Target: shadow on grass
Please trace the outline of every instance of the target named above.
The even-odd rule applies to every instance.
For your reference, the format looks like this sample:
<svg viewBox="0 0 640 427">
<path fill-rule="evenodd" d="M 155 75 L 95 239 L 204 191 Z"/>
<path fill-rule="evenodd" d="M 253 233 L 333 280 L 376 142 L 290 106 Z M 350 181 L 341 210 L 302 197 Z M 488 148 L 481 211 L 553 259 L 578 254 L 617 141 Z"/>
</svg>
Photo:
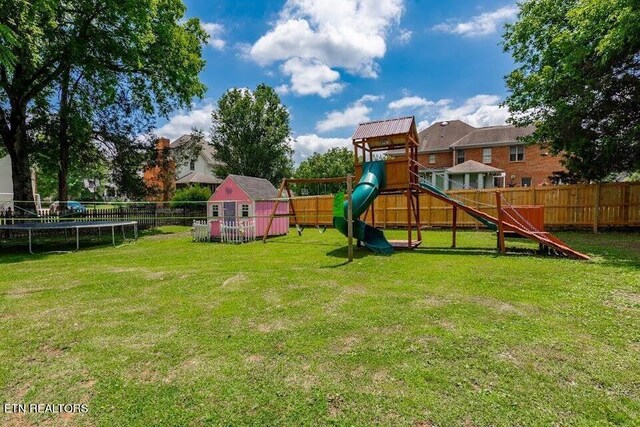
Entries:
<svg viewBox="0 0 640 427">
<path fill-rule="evenodd" d="M 556 235 L 573 248 L 589 255 L 593 257 L 595 262 L 606 266 L 621 267 L 636 269 L 640 269 L 640 232 L 616 232 L 608 231 L 595 234 L 591 233 L 565 231 L 567 232 L 558 232 Z"/>
<path fill-rule="evenodd" d="M 323 269 L 333 268 L 337 268 L 348 264 L 348 245 L 343 247 L 337 248 L 327 252 L 326 255 L 330 257 L 342 259 L 343 262 L 333 265 L 328 265 L 319 267 Z M 357 247 L 355 244 L 354 247 L 353 256 L 354 260 L 364 258 L 368 256 L 385 256 L 383 255 L 377 255 L 363 247 Z"/>
<path fill-rule="evenodd" d="M 71 239 L 66 239 L 60 236 L 52 237 L 51 236 L 39 238 L 35 236 L 32 246 L 33 254 L 30 253 L 28 247 L 28 240 L 24 238 L 18 238 L 8 241 L 2 241 L 0 245 L 0 264 L 10 264 L 43 259 L 52 256 L 64 255 L 79 252 L 91 251 L 109 247 L 113 249 L 136 242 L 131 238 L 127 238 L 123 239 L 121 235 L 116 237 L 114 246 L 110 235 L 99 237 L 94 235 L 90 236 L 80 236 L 80 248 L 77 252 L 75 238 Z"/>
</svg>

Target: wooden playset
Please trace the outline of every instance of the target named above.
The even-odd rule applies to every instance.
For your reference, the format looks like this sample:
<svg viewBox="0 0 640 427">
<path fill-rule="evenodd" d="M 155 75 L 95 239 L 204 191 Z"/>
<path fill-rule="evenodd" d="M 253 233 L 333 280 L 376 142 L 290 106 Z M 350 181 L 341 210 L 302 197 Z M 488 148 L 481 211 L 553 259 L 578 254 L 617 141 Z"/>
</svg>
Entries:
<svg viewBox="0 0 640 427">
<path fill-rule="evenodd" d="M 578 259 L 590 259 L 585 255 L 574 250 L 559 239 L 543 229 L 541 208 L 512 206 L 506 203 L 500 192 L 496 192 L 496 204 L 490 207 L 497 208 L 498 216 L 494 217 L 475 208 L 465 205 L 463 201 L 452 197 L 419 175 L 423 167 L 418 161 L 419 140 L 414 116 L 364 123 L 358 126 L 352 137 L 354 151 L 355 177 L 357 183 L 344 204 L 344 212 L 334 212 L 333 225 L 344 234 L 355 239 L 376 253 L 389 254 L 395 249 L 415 249 L 422 244 L 422 230 L 420 218 L 420 193 L 425 193 L 452 206 L 452 247 L 456 247 L 457 218 L 459 211 L 465 212 L 491 230 L 496 231 L 499 250 L 506 253 L 504 235 L 514 235 L 537 241 L 542 252 L 551 252 Z M 374 209 L 375 199 L 382 194 L 404 195 L 407 199 L 407 240 L 387 241 L 381 230 L 377 229 Z M 290 202 L 292 195 L 288 185 L 292 183 L 329 182 L 341 182 L 346 178 L 324 178 L 312 180 L 284 180 L 277 196 L 278 200 L 286 192 Z M 277 201 L 271 212 L 267 232 L 272 222 L 283 215 L 277 212 Z M 297 226 L 296 213 L 293 204 L 289 202 L 292 217 Z M 269 233 L 264 236 L 265 242 Z M 384 156 L 390 153 L 394 156 Z"/>
</svg>

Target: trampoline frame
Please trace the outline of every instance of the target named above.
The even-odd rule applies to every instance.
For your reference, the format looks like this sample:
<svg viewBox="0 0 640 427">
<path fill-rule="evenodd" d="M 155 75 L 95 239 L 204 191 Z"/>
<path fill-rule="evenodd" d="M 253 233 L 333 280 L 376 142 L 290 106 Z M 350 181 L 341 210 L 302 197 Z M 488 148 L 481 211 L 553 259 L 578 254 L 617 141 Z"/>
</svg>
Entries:
<svg viewBox="0 0 640 427">
<path fill-rule="evenodd" d="M 32 249 L 33 235 L 33 231 L 40 231 L 63 230 L 67 231 L 75 229 L 76 241 L 76 251 L 80 250 L 80 241 L 79 237 L 80 229 L 97 229 L 100 236 L 101 234 L 100 230 L 104 228 L 111 228 L 112 240 L 113 247 L 116 247 L 115 240 L 115 229 L 119 226 L 122 230 L 123 239 L 126 239 L 125 230 L 125 226 L 133 226 L 134 234 L 134 240 L 138 239 L 138 221 L 119 221 L 115 222 L 105 221 L 84 221 L 72 222 L 68 222 L 41 223 L 39 222 L 28 222 L 17 224 L 8 224 L 0 225 L 0 231 L 26 231 L 28 234 L 29 253 L 34 254 Z"/>
</svg>

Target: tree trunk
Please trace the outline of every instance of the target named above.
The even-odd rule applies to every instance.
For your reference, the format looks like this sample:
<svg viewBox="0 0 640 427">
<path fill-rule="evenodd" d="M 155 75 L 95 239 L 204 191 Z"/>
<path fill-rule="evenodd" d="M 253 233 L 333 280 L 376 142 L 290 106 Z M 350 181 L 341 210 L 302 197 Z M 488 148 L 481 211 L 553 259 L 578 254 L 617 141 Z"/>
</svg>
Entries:
<svg viewBox="0 0 640 427">
<path fill-rule="evenodd" d="M 67 206 L 68 196 L 68 179 L 69 157 L 69 86 L 70 72 L 68 68 L 62 73 L 60 102 L 59 113 L 59 154 L 58 177 L 58 194 L 59 206 L 61 210 L 65 210 Z"/>
<path fill-rule="evenodd" d="M 13 188 L 13 199 L 17 215 L 31 216 L 36 214 L 35 210 L 34 197 L 31 178 L 31 169 L 28 154 L 28 142 L 26 118 L 26 105 L 16 104 L 12 104 L 10 119 L 10 124 L 7 130 L 7 137 L 5 141 L 5 145 L 11 160 Z"/>
</svg>

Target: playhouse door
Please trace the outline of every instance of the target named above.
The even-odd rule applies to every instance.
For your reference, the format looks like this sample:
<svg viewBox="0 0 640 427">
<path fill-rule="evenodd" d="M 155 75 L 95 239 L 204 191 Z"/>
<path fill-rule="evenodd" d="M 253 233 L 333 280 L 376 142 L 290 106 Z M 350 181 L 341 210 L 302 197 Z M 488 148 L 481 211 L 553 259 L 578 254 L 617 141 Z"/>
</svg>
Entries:
<svg viewBox="0 0 640 427">
<path fill-rule="evenodd" d="M 236 217 L 236 203 L 234 202 L 224 202 L 223 205 L 224 217 L 224 221 L 228 223 L 235 223 Z"/>
</svg>

